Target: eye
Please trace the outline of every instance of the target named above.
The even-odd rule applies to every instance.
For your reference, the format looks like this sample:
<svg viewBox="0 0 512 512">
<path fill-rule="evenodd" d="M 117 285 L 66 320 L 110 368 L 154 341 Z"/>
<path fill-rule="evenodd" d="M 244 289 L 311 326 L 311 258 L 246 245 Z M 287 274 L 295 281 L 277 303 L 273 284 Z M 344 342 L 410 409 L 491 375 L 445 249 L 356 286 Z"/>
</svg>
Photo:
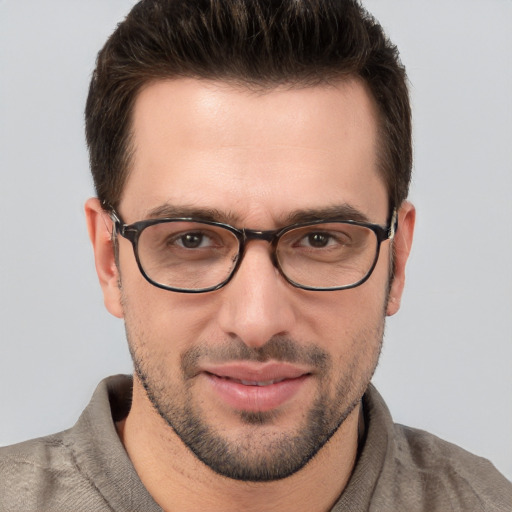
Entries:
<svg viewBox="0 0 512 512">
<path fill-rule="evenodd" d="M 193 249 L 211 247 L 213 243 L 212 239 L 204 233 L 200 232 L 187 232 L 189 233 L 182 234 L 178 237 L 170 241 L 171 244 L 175 243 L 180 246 L 187 249 Z"/>
<path fill-rule="evenodd" d="M 347 234 L 340 231 L 335 231 L 331 230 L 329 231 L 312 231 L 305 234 L 296 241 L 296 246 L 305 248 L 316 249 L 342 247 L 350 244 L 350 238 Z"/>
<path fill-rule="evenodd" d="M 308 245 L 315 248 L 319 248 L 326 247 L 329 243 L 333 243 L 333 238 L 330 234 L 319 232 L 315 232 L 317 233 L 312 233 L 306 236 L 303 243 L 307 241 Z"/>
</svg>

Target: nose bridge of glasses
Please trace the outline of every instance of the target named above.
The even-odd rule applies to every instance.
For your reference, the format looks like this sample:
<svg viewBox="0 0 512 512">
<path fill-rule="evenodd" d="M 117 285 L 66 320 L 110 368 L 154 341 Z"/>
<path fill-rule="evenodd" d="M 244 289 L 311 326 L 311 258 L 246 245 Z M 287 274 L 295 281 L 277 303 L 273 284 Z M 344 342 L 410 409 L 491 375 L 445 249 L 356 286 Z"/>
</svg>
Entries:
<svg viewBox="0 0 512 512">
<path fill-rule="evenodd" d="M 279 230 L 268 230 L 264 231 L 247 229 L 242 229 L 244 241 L 245 242 L 252 240 L 261 240 L 266 241 L 273 244 L 277 238 L 276 236 Z"/>
<path fill-rule="evenodd" d="M 242 243 L 240 249 L 240 260 L 239 265 L 245 254 L 247 247 L 247 242 L 252 241 L 264 241 L 269 243 L 271 247 L 270 253 L 269 255 L 273 265 L 277 268 L 280 269 L 276 256 L 275 251 L 278 239 L 278 235 L 281 230 L 253 230 L 245 228 L 241 230 L 243 236 Z"/>
</svg>

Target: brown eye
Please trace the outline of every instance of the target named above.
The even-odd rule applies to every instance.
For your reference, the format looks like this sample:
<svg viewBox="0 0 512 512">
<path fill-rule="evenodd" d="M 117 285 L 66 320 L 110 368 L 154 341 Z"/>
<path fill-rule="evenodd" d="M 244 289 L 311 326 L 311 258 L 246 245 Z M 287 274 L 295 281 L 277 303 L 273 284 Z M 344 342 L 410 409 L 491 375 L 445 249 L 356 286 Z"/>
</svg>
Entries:
<svg viewBox="0 0 512 512">
<path fill-rule="evenodd" d="M 307 241 L 308 243 L 311 247 L 320 248 L 327 246 L 331 237 L 327 234 L 323 233 L 313 233 L 309 235 L 308 234 Z"/>
<path fill-rule="evenodd" d="M 188 233 L 182 236 L 177 240 L 182 246 L 188 249 L 194 249 L 202 246 L 205 236 L 200 233 Z"/>
</svg>

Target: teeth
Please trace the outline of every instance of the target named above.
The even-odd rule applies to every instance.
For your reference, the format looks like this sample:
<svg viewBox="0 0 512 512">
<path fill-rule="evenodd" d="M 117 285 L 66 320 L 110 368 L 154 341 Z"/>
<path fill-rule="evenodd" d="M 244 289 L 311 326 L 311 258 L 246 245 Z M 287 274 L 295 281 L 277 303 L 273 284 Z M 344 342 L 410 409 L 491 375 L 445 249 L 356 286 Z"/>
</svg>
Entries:
<svg viewBox="0 0 512 512">
<path fill-rule="evenodd" d="M 238 383 L 248 386 L 257 386 L 262 387 L 267 386 L 284 381 L 287 378 L 282 378 L 273 380 L 263 381 L 253 381 L 240 379 L 236 379 L 228 377 L 220 377 L 227 380 L 231 380 Z"/>
<path fill-rule="evenodd" d="M 240 383 L 244 385 L 251 386 L 261 386 L 259 387 L 271 385 L 275 383 L 281 382 L 285 379 L 277 379 L 279 380 L 259 381 L 253 381 L 239 380 Z"/>
</svg>

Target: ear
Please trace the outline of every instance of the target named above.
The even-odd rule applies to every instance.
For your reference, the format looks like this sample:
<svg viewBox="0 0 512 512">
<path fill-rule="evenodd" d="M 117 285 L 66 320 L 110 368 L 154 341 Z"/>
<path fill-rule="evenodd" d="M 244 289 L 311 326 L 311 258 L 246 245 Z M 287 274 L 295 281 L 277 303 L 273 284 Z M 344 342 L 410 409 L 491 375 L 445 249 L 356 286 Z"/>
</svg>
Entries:
<svg viewBox="0 0 512 512">
<path fill-rule="evenodd" d="M 413 205 L 409 201 L 404 201 L 401 206 L 398 213 L 398 227 L 393 242 L 393 257 L 394 275 L 390 290 L 386 314 L 389 316 L 394 315 L 399 309 L 405 282 L 405 269 L 412 245 L 416 211 Z"/>
<path fill-rule="evenodd" d="M 121 294 L 119 286 L 119 272 L 115 260 L 114 246 L 112 239 L 112 234 L 113 224 L 108 214 L 105 212 L 97 198 L 90 198 L 85 205 L 85 211 L 88 231 L 91 242 L 93 246 L 96 270 L 103 293 L 105 306 L 110 313 L 119 318 L 123 318 L 123 310 L 121 300 Z"/>
</svg>

